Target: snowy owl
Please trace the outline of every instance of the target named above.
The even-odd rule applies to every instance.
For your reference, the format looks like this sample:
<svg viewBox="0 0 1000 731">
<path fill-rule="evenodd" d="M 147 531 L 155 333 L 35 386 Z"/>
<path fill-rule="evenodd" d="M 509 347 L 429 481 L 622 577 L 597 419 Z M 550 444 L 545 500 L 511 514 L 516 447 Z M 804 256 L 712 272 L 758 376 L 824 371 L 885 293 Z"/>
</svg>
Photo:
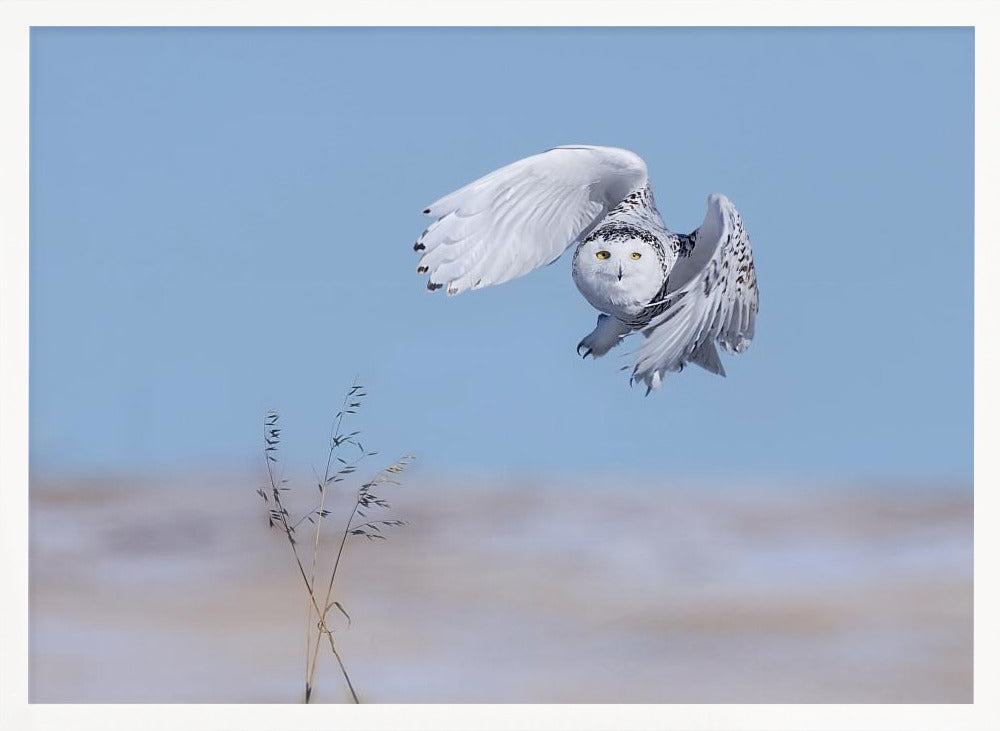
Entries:
<svg viewBox="0 0 1000 731">
<path fill-rule="evenodd" d="M 743 353 L 754 336 L 758 291 L 749 240 L 737 210 L 724 195 L 710 194 L 703 224 L 690 234 L 676 234 L 666 229 L 654 202 L 644 161 L 631 151 L 609 147 L 576 145 L 557 147 L 499 169 L 437 200 L 422 212 L 436 219 L 417 240 L 413 250 L 422 253 L 416 272 L 428 275 L 429 290 L 444 288 L 451 295 L 505 282 L 553 262 L 574 243 L 572 278 L 584 298 L 600 312 L 595 329 L 576 346 L 583 357 L 604 355 L 635 330 L 646 336 L 637 351 L 631 379 L 657 390 L 665 373 L 679 371 L 690 361 L 720 376 L 726 375 L 715 346 L 716 340 L 727 353 Z"/>
</svg>

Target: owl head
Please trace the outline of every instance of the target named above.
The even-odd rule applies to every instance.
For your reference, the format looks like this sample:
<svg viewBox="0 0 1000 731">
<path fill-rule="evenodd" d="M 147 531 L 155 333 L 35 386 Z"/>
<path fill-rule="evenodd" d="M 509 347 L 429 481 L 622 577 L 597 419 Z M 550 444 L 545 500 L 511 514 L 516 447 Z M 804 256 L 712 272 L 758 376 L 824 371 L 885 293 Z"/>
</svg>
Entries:
<svg viewBox="0 0 1000 731">
<path fill-rule="evenodd" d="M 664 280 L 664 274 L 660 255 L 646 236 L 626 232 L 597 230 L 580 245 L 574 259 L 573 276 L 578 288 L 584 296 L 595 308 L 613 315 L 624 315 L 633 316 L 656 296 Z"/>
</svg>

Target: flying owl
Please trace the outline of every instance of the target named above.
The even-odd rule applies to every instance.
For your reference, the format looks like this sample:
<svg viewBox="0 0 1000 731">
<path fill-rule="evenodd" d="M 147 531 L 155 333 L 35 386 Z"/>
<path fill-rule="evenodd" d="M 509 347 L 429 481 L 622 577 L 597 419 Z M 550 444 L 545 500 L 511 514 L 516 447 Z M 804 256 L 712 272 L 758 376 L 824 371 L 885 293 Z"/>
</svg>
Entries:
<svg viewBox="0 0 1000 731">
<path fill-rule="evenodd" d="M 503 167 L 437 200 L 422 212 L 436 219 L 417 240 L 413 250 L 422 253 L 416 272 L 428 275 L 428 290 L 444 289 L 450 295 L 506 282 L 556 260 L 575 243 L 571 274 L 580 293 L 599 313 L 596 327 L 576 347 L 583 356 L 601 357 L 636 330 L 646 336 L 637 351 L 630 382 L 644 381 L 648 391 L 660 388 L 664 374 L 681 370 L 690 361 L 717 375 L 726 376 L 715 343 L 729 353 L 743 353 L 754 336 L 759 295 L 749 239 L 736 208 L 724 195 L 710 194 L 704 223 L 688 235 L 668 231 L 655 205 L 644 161 L 634 153 L 620 148 L 576 145 L 554 148 Z"/>
</svg>

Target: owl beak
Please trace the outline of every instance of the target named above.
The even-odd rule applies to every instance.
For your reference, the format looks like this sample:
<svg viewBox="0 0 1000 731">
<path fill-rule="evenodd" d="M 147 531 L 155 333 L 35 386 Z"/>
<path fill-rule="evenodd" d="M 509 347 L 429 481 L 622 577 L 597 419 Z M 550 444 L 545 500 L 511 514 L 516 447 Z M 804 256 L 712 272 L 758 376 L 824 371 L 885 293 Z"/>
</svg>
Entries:
<svg viewBox="0 0 1000 731">
<path fill-rule="evenodd" d="M 623 269 L 620 263 L 619 268 L 618 280 L 621 281 L 621 280 L 623 276 Z"/>
</svg>

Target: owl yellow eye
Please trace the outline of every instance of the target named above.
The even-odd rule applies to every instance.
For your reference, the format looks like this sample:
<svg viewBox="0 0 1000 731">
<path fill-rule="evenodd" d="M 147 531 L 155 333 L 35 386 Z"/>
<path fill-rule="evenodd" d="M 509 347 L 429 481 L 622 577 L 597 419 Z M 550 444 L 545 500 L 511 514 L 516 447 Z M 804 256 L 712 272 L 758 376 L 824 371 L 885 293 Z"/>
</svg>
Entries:
<svg viewBox="0 0 1000 731">
<path fill-rule="evenodd" d="M 641 257 L 641 253 L 637 252 L 633 252 L 630 257 L 634 260 L 639 260 Z"/>
<path fill-rule="evenodd" d="M 606 260 L 610 258 L 610 252 L 606 250 L 601 250 L 596 253 L 596 257 L 601 260 Z"/>
</svg>

